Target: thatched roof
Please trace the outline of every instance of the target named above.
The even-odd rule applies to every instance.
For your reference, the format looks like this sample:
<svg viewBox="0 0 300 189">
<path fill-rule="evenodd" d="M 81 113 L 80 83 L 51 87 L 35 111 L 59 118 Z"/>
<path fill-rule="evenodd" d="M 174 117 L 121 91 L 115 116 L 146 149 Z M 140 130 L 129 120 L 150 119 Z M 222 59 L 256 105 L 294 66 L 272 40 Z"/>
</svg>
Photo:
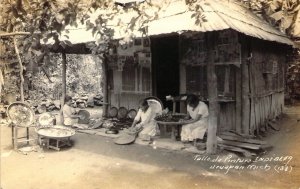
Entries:
<svg viewBox="0 0 300 189">
<path fill-rule="evenodd" d="M 184 0 L 175 0 L 165 8 L 163 12 L 159 13 L 159 19 L 152 21 L 148 24 L 148 34 L 149 36 L 173 33 L 181 33 L 191 31 L 201 32 L 218 31 L 228 29 L 232 29 L 246 35 L 264 40 L 276 42 L 289 45 L 294 45 L 292 41 L 284 34 L 259 17 L 236 1 L 232 0 L 205 0 L 201 1 L 201 7 L 203 8 L 206 21 L 199 24 L 195 24 L 196 20 L 192 15 L 194 12 L 188 10 L 188 6 L 186 5 Z M 85 26 L 81 26 L 77 28 L 71 28 L 68 33 L 69 39 L 73 44 L 91 42 L 97 40 L 98 36 L 93 36 L 90 30 L 86 30 Z M 118 39 L 122 37 L 122 32 L 118 33 L 118 28 L 116 32 L 115 38 Z M 136 31 L 134 33 L 137 38 L 143 35 Z M 122 19 L 130 20 L 124 15 Z M 131 17 L 128 14 L 127 17 Z"/>
<path fill-rule="evenodd" d="M 238 3 L 232 0 L 205 0 L 201 2 L 201 7 L 203 8 L 206 21 L 199 25 L 195 25 L 195 18 L 191 18 L 193 13 L 193 12 L 187 10 L 186 5 L 185 7 L 184 2 L 180 1 L 174 2 L 169 8 L 174 10 L 170 14 L 150 23 L 149 28 L 149 35 L 159 35 L 165 33 L 192 31 L 206 32 L 211 31 L 217 31 L 227 29 L 232 29 L 249 36 L 269 41 L 274 41 L 290 45 L 293 45 L 293 42 L 284 34 L 259 17 L 249 10 Z"/>
</svg>

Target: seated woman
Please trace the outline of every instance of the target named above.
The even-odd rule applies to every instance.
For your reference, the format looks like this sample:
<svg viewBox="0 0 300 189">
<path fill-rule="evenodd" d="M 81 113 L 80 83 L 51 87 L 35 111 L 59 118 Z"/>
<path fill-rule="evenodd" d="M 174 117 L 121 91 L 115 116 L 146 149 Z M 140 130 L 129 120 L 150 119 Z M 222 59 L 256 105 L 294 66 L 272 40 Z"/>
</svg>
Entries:
<svg viewBox="0 0 300 189">
<path fill-rule="evenodd" d="M 150 140 L 152 136 L 153 137 L 159 135 L 159 129 L 157 124 L 155 120 L 154 119 L 156 115 L 156 114 L 152 108 L 149 105 L 147 101 L 148 100 L 142 100 L 140 103 L 138 112 L 133 122 L 131 127 L 134 128 L 136 128 L 138 130 L 142 129 L 140 133 L 139 132 L 139 137 L 144 140 Z"/>
<path fill-rule="evenodd" d="M 78 118 L 80 118 L 80 116 L 79 115 L 75 115 L 76 113 L 76 109 L 72 107 L 71 108 L 72 98 L 73 97 L 67 96 L 65 98 L 65 103 L 63 107 L 63 111 L 64 125 L 68 126 L 72 126 L 77 123 L 78 123 Z"/>
<path fill-rule="evenodd" d="M 208 116 L 209 114 L 207 105 L 199 100 L 198 96 L 194 95 L 189 95 L 186 100 L 187 104 L 187 110 L 188 114 L 192 119 L 188 123 L 188 124 L 182 126 L 181 137 L 181 141 L 186 142 L 193 141 L 197 139 L 203 139 L 204 136 L 206 132 L 208 125 Z"/>
</svg>

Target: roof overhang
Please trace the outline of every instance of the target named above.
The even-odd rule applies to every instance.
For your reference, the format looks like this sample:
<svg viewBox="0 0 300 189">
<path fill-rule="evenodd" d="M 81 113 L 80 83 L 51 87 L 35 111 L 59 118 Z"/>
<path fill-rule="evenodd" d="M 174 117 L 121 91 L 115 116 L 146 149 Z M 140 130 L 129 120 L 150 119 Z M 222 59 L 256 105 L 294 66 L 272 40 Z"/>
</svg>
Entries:
<svg viewBox="0 0 300 189">
<path fill-rule="evenodd" d="M 294 42 L 289 39 L 286 35 L 278 30 L 246 8 L 234 1 L 222 0 L 204 0 L 200 2 L 206 21 L 196 25 L 196 18 L 192 16 L 195 12 L 189 10 L 184 0 L 175 0 L 169 4 L 159 13 L 159 18 L 148 23 L 147 28 L 147 34 L 150 36 L 161 35 L 174 33 L 195 32 L 203 32 L 218 31 L 227 29 L 231 29 L 249 36 L 263 40 L 276 42 L 288 45 L 294 46 Z M 101 43 L 99 35 L 93 35 L 91 30 L 87 30 L 85 25 L 81 25 L 76 28 L 72 27 L 68 28 L 68 33 L 62 33 L 60 40 L 68 40 L 73 44 L 93 42 Z M 120 20 L 120 17 L 112 19 L 111 23 L 111 27 L 115 32 L 113 38 L 116 39 L 120 39 L 127 36 L 129 34 L 124 32 L 124 28 L 116 25 L 116 20 Z M 121 17 L 125 24 L 129 22 L 134 15 L 133 13 L 127 13 L 121 16 Z M 143 33 L 139 31 L 133 31 L 132 34 L 135 37 L 142 37 Z M 93 16 L 97 19 L 97 12 L 95 12 Z M 123 0 L 123 2 L 132 2 L 129 0 Z M 67 34 L 68 38 L 63 36 Z"/>
</svg>

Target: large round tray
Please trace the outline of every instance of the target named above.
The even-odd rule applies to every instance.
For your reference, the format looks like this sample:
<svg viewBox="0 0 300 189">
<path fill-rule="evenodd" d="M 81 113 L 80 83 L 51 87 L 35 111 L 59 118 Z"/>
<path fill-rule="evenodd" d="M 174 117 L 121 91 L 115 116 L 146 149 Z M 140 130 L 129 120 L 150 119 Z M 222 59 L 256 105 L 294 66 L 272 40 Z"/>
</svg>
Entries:
<svg viewBox="0 0 300 189">
<path fill-rule="evenodd" d="M 118 112 L 118 109 L 115 107 L 111 107 L 109 111 L 109 117 L 113 118 L 117 116 Z"/>
<path fill-rule="evenodd" d="M 14 125 L 15 124 L 17 126 L 24 127 L 28 127 L 34 122 L 35 116 L 34 112 L 29 105 L 26 104 L 22 102 L 15 102 L 11 104 L 10 104 L 7 109 L 7 114 L 10 119 Z"/>
<path fill-rule="evenodd" d="M 130 109 L 128 112 L 127 116 L 129 117 L 127 118 L 134 119 L 136 117 L 137 113 L 138 112 L 134 109 Z"/>
<path fill-rule="evenodd" d="M 64 126 L 57 125 L 55 126 L 41 127 L 36 129 L 36 131 L 38 134 L 38 135 L 46 137 L 55 139 L 56 138 L 65 138 L 70 137 L 74 135 L 75 135 L 75 130 L 69 128 Z"/>
<path fill-rule="evenodd" d="M 146 99 L 149 105 L 153 110 L 155 113 L 160 114 L 161 114 L 161 113 L 163 109 L 163 105 L 161 101 L 156 97 L 151 96 L 146 98 L 145 97 L 145 101 Z"/>
<path fill-rule="evenodd" d="M 44 126 L 48 126 L 53 125 L 54 119 L 55 119 L 54 116 L 53 117 L 50 113 L 46 112 L 46 113 L 41 114 L 38 119 L 38 121 L 39 125 Z"/>
<path fill-rule="evenodd" d="M 186 117 L 187 114 L 176 113 L 174 114 L 166 114 L 160 115 L 156 117 L 155 118 L 156 122 L 160 124 L 169 125 L 176 125 L 187 124 L 190 120 L 191 119 L 186 120 L 182 120 Z M 182 121 L 179 121 L 180 120 Z"/>
<path fill-rule="evenodd" d="M 118 119 L 122 119 L 126 118 L 127 114 L 128 114 L 128 110 L 124 107 L 120 107 L 118 110 L 117 117 Z"/>
<path fill-rule="evenodd" d="M 78 121 L 79 124 L 88 124 L 90 120 L 90 113 L 86 110 L 80 110 L 79 109 L 78 114 L 80 117 Z"/>
<path fill-rule="evenodd" d="M 114 143 L 116 144 L 123 145 L 130 144 L 134 142 L 136 138 L 136 135 L 132 134 L 124 133 L 122 134 L 116 138 L 114 139 Z"/>
</svg>

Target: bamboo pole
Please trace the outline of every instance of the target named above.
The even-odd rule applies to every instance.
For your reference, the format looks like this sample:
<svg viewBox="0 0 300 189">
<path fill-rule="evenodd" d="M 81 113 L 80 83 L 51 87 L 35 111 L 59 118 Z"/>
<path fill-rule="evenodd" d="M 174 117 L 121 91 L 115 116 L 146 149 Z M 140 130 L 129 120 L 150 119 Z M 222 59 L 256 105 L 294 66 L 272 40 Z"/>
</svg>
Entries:
<svg viewBox="0 0 300 189">
<path fill-rule="evenodd" d="M 16 37 L 13 37 L 13 40 L 15 51 L 16 52 L 19 63 L 20 69 L 20 80 L 21 78 L 20 85 L 20 91 L 21 101 L 24 102 L 24 82 L 23 71 L 23 67 L 21 59 L 19 52 L 18 46 L 17 45 L 17 41 Z"/>
</svg>

